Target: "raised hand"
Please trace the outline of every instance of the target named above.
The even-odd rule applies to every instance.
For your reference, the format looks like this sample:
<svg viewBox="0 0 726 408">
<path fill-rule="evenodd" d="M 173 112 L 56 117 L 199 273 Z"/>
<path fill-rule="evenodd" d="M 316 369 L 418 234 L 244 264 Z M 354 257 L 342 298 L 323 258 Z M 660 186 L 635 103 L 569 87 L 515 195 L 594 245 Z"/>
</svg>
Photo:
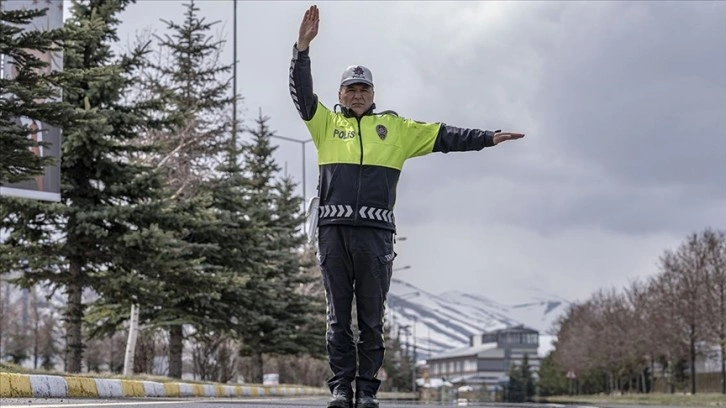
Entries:
<svg viewBox="0 0 726 408">
<path fill-rule="evenodd" d="M 305 13 L 302 21 L 300 27 L 299 35 L 297 43 L 297 48 L 301 51 L 307 49 L 311 41 L 314 39 L 318 32 L 319 22 L 319 11 L 316 5 L 312 5 Z"/>
<path fill-rule="evenodd" d="M 525 136 L 523 133 L 519 133 L 505 132 L 497 131 L 494 135 L 493 140 L 495 145 L 508 140 L 514 140 L 523 138 Z"/>
</svg>

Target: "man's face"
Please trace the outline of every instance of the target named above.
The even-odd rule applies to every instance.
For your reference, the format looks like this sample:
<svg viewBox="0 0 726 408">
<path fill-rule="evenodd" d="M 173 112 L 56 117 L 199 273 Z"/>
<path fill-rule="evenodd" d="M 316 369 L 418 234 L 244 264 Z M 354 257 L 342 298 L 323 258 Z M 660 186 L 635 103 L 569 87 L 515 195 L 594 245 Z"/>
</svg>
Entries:
<svg viewBox="0 0 726 408">
<path fill-rule="evenodd" d="M 341 87 L 339 94 L 339 100 L 340 104 L 352 110 L 356 115 L 360 116 L 368 110 L 372 106 L 374 94 L 372 87 L 366 84 L 359 83 L 357 84 L 353 84 Z"/>
</svg>

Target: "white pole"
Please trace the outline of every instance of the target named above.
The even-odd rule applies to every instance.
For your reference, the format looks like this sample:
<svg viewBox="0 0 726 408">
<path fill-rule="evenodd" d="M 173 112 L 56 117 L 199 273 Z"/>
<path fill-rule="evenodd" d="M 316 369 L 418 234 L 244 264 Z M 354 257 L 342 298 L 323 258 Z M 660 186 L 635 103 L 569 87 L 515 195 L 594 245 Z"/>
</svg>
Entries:
<svg viewBox="0 0 726 408">
<path fill-rule="evenodd" d="M 137 305 L 133 304 L 131 308 L 129 331 L 125 355 L 123 375 L 126 376 L 133 374 L 134 355 L 138 333 L 139 310 Z"/>
</svg>

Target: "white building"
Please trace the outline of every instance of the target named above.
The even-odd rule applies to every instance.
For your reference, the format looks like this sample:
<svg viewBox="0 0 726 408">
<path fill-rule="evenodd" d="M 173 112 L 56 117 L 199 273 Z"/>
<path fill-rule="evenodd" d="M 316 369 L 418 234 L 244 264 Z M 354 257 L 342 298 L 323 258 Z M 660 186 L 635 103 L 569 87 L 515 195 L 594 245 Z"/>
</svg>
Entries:
<svg viewBox="0 0 726 408">
<path fill-rule="evenodd" d="M 534 375 L 538 372 L 540 361 L 538 353 L 539 345 L 539 331 L 520 325 L 469 337 L 470 345 L 464 348 L 456 349 L 435 355 L 427 360 L 430 378 L 444 379 L 456 386 L 467 385 L 477 388 L 484 386 L 492 389 L 508 382 L 508 373 L 513 365 L 521 365 L 526 354 L 529 366 Z"/>
</svg>

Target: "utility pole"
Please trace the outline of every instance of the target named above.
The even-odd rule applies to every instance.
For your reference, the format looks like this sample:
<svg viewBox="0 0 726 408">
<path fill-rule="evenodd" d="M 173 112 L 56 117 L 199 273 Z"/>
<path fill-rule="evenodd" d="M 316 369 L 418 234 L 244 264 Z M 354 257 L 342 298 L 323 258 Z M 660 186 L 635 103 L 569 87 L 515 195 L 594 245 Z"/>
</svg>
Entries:
<svg viewBox="0 0 726 408">
<path fill-rule="evenodd" d="M 237 0 L 233 0 L 233 95 L 232 118 L 233 123 L 232 136 L 232 145 L 234 152 L 237 148 Z M 237 158 L 235 152 L 234 157 L 236 164 Z"/>
<path fill-rule="evenodd" d="M 417 317 L 414 316 L 414 320 L 412 332 L 413 348 L 412 347 L 413 353 L 412 378 L 412 391 L 416 394 L 416 377 L 417 379 L 416 366 L 417 355 L 416 348 L 416 331 Z"/>
</svg>

